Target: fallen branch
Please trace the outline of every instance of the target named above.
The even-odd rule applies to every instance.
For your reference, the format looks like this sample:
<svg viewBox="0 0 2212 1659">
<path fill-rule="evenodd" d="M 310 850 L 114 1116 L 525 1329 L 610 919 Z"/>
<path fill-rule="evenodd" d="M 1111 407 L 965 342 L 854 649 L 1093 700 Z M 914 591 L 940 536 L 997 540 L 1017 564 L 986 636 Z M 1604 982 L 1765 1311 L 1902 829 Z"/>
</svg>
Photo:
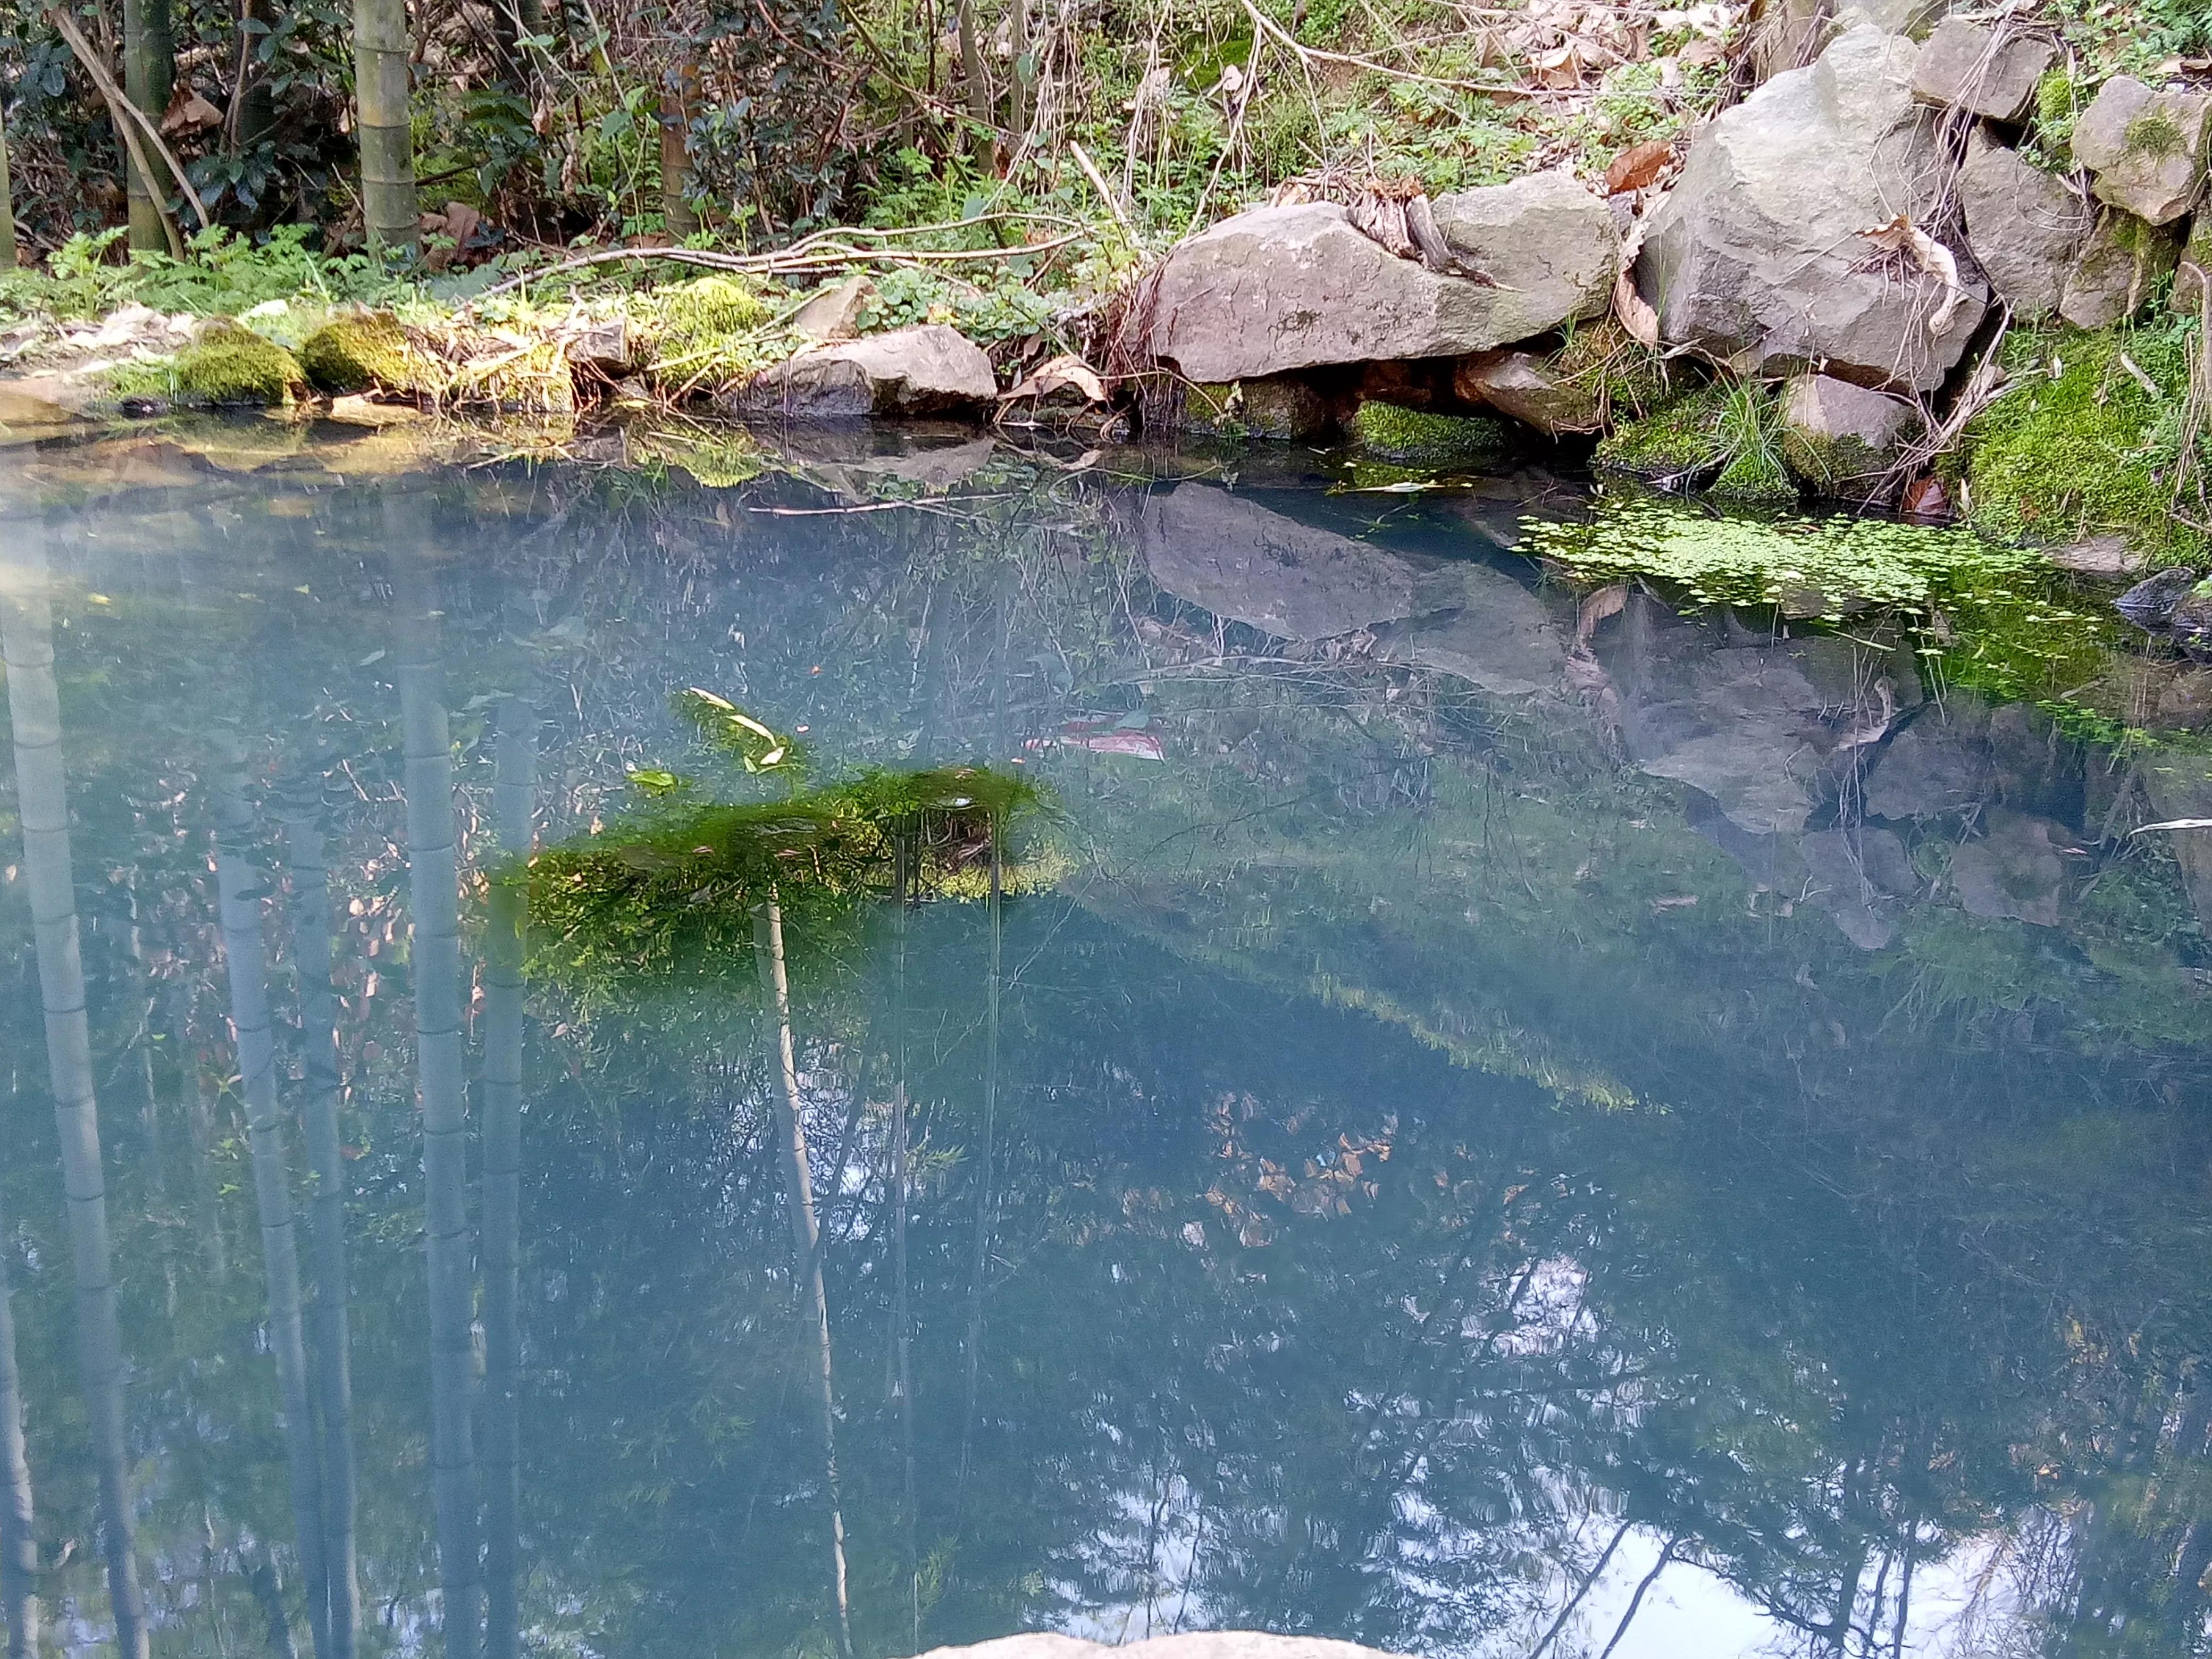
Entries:
<svg viewBox="0 0 2212 1659">
<path fill-rule="evenodd" d="M 1081 170 L 1133 242 L 1137 240 L 1137 232 L 1116 192 L 1111 188 L 1079 142 L 1071 140 L 1071 150 Z"/>
<path fill-rule="evenodd" d="M 714 251 L 670 247 L 606 250 L 568 259 L 544 269 L 525 273 L 485 289 L 477 298 L 489 298 L 548 278 L 602 265 L 658 259 L 730 273 L 758 276 L 797 275 L 834 270 L 854 264 L 945 264 L 998 261 L 1052 252 L 1083 239 L 1088 228 L 1072 231 L 1048 240 L 996 248 L 945 251 L 889 247 L 858 248 L 817 241 L 818 237 L 913 234 L 860 231 L 823 232 L 787 250 L 761 255 L 732 255 Z"/>
<path fill-rule="evenodd" d="M 1540 97 L 1540 91 L 1518 85 L 1471 82 L 1434 76 L 1394 67 L 1359 56 L 1335 52 L 1302 45 L 1249 0 L 1243 3 L 1256 32 L 1267 34 L 1292 52 L 1303 64 L 1322 62 L 1339 64 L 1409 82 L 1486 95 L 1532 100 Z"/>
<path fill-rule="evenodd" d="M 57 6 L 46 14 L 86 70 L 108 106 L 114 125 L 150 188 L 156 175 L 137 137 L 140 132 L 149 140 L 169 169 L 185 198 L 191 204 L 204 230 L 212 227 L 206 208 L 151 117 L 131 102 L 117 86 L 104 64 L 67 13 Z M 166 228 L 169 230 L 174 255 L 184 258 L 182 243 L 165 209 L 161 210 Z"/>
</svg>

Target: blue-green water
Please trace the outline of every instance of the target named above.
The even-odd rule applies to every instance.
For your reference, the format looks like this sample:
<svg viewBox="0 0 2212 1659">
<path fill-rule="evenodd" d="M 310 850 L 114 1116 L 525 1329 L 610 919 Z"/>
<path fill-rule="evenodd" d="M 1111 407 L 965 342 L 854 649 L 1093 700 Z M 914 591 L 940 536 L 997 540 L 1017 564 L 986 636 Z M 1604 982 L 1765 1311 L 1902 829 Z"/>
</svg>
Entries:
<svg viewBox="0 0 2212 1659">
<path fill-rule="evenodd" d="M 1753 616 L 1680 616 L 1640 588 L 1589 604 L 1510 551 L 1522 514 L 1581 511 L 1580 488 L 1532 474 L 1420 500 L 1208 473 L 1151 485 L 969 450 L 956 465 L 879 445 L 726 489 L 625 467 L 511 463 L 362 477 L 362 449 L 312 444 L 241 471 L 149 440 L 0 453 L 0 550 L 16 763 L 0 797 L 0 1193 L 25 1455 L 45 1642 L 106 1652 L 140 1626 L 156 1655 L 365 1654 L 814 1655 L 896 1655 L 1039 1627 L 1115 1640 L 1216 1626 L 1316 1632 L 1414 1655 L 2201 1654 L 2212 1554 L 2212 835 L 2129 830 L 2212 808 L 2200 671 L 2148 655 L 2107 663 L 2106 706 L 2159 742 L 1976 694 L 1933 654 L 1866 626 L 1800 638 Z M 664 769 L 738 799 L 776 787 L 707 757 L 670 698 L 706 688 L 806 745 L 810 779 L 974 763 L 1030 776 L 1045 803 L 1006 827 L 994 902 L 989 833 L 932 848 L 948 889 L 918 904 L 808 905 L 817 867 L 790 871 L 788 1019 L 773 1018 L 741 909 L 717 933 L 708 886 L 617 939 L 538 916 L 517 982 L 507 854 L 617 839 Z M 787 1030 L 807 1170 L 795 1178 L 778 1054 Z"/>
</svg>

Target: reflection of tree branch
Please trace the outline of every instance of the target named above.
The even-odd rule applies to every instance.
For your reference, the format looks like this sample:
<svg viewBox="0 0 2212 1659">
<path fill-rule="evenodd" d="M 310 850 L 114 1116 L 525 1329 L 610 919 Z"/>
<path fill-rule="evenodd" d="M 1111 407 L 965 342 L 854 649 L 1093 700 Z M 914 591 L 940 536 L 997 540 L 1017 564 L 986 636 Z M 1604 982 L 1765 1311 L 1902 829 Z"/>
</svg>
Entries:
<svg viewBox="0 0 2212 1659">
<path fill-rule="evenodd" d="M 1674 1552 L 1680 1541 L 1679 1536 L 1669 1536 L 1653 1566 L 1638 1585 L 1613 1636 L 1601 1655 L 1599 1659 L 1609 1659 L 1626 1634 L 1647 1593 L 1674 1557 Z"/>
<path fill-rule="evenodd" d="M 1540 1659 L 1549 1648 L 1591 1589 L 1602 1576 L 1612 1558 L 1631 1528 L 1632 1522 L 1624 1521 L 1580 1585 L 1562 1608 L 1543 1637 L 1529 1653 L 1528 1659 Z"/>
</svg>

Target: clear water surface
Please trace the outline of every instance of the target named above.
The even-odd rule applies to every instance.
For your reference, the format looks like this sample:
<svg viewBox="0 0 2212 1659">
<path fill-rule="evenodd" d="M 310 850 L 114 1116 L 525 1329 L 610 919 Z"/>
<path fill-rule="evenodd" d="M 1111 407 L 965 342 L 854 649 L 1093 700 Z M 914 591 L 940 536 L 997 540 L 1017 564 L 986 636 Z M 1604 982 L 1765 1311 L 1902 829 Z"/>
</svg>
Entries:
<svg viewBox="0 0 2212 1659">
<path fill-rule="evenodd" d="M 1947 683 L 1936 656 L 1859 626 L 1809 633 L 1618 589 L 1589 605 L 1511 550 L 1522 514 L 1581 511 L 1580 489 L 1531 473 L 1427 495 L 1325 493 L 1297 460 L 1139 483 L 957 443 L 849 437 L 724 489 L 663 469 L 574 462 L 405 471 L 336 440 L 213 451 L 183 434 L 0 451 L 0 551 L 15 763 L 0 795 L 0 1225 L 27 1456 L 0 1495 L 31 1502 L 46 1650 L 217 1654 L 897 1655 L 1036 1627 L 1113 1639 L 1220 1626 L 1318 1633 L 1419 1656 L 2175 1655 L 2205 1652 L 2212 1525 L 2210 836 L 2129 829 L 2209 809 L 2203 672 L 2146 655 L 2110 665 L 2169 737 L 2148 744 Z M 701 799 L 760 800 L 788 786 L 708 752 L 671 699 L 696 686 L 802 742 L 814 787 L 884 769 L 985 765 L 1032 779 L 1044 800 L 1002 827 L 939 815 L 927 902 L 853 891 L 813 853 L 782 866 L 781 1011 L 748 909 L 716 888 L 587 903 L 664 855 L 638 848 L 526 889 L 495 879 L 526 841 L 541 865 Z"/>
</svg>

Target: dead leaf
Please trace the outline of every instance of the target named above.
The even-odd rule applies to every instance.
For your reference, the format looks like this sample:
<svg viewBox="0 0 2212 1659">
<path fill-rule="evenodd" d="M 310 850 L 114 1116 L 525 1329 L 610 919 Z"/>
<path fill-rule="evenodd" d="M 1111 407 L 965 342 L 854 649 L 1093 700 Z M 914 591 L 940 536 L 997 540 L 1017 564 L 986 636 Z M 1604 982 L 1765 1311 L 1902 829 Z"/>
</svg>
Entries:
<svg viewBox="0 0 2212 1659">
<path fill-rule="evenodd" d="M 1948 520 L 1953 515 L 1952 507 L 1942 479 L 1928 474 L 1909 483 L 1903 493 L 1900 506 L 1901 514 L 1909 519 L 1926 520 Z"/>
<path fill-rule="evenodd" d="M 1100 376 L 1078 356 L 1065 354 L 1049 360 L 1000 398 L 1003 404 L 1030 398 L 1041 402 L 1067 389 L 1078 392 L 1089 404 L 1103 404 L 1109 401 L 1108 392 Z"/>
<path fill-rule="evenodd" d="M 1589 594 L 1581 604 L 1578 612 L 1576 635 L 1578 643 L 1585 643 L 1592 638 L 1601 623 L 1624 611 L 1628 590 L 1625 584 L 1613 584 Z"/>
<path fill-rule="evenodd" d="M 465 246 L 483 222 L 483 216 L 479 210 L 463 203 L 450 200 L 445 206 L 444 216 L 447 231 L 459 246 Z"/>
<path fill-rule="evenodd" d="M 188 87 L 179 87 L 159 126 L 166 137 L 218 126 L 223 119 L 222 110 Z"/>
<path fill-rule="evenodd" d="M 1666 141 L 1652 141 L 1635 145 L 1615 157 L 1606 171 L 1604 183 L 1607 195 L 1613 195 L 1644 188 L 1654 182 L 1673 158 L 1673 146 Z"/>
</svg>

